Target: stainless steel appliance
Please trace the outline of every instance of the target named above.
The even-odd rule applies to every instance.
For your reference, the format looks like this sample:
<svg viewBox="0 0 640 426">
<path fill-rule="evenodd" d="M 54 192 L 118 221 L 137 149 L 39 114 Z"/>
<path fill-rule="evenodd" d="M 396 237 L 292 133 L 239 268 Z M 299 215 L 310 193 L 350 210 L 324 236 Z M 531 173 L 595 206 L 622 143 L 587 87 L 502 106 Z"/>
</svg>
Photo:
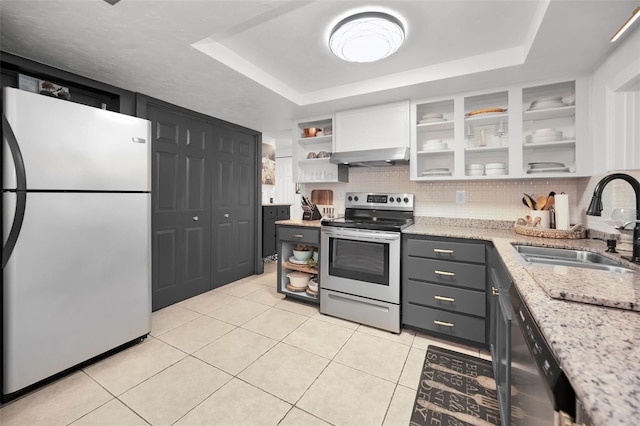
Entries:
<svg viewBox="0 0 640 426">
<path fill-rule="evenodd" d="M 145 120 L 11 88 L 5 88 L 3 94 L 3 307 L 3 374 L 2 393 L 5 400 L 32 385 L 113 349 L 147 335 L 151 328 L 151 259 L 150 216 L 151 212 L 150 123 Z"/>
<path fill-rule="evenodd" d="M 352 192 L 346 194 L 344 218 L 322 220 L 320 268 L 320 311 L 326 314 L 358 322 L 397 333 L 400 332 L 400 286 L 401 230 L 413 224 L 414 217 L 414 198 L 412 194 L 377 194 Z"/>
<path fill-rule="evenodd" d="M 511 422 L 503 420 L 503 425 L 522 424 L 537 426 L 562 425 L 566 418 L 575 418 L 575 393 L 567 378 L 522 299 L 515 285 L 509 288 L 509 302 L 500 293 L 502 308 L 511 322 L 510 345 L 510 411 Z"/>
</svg>

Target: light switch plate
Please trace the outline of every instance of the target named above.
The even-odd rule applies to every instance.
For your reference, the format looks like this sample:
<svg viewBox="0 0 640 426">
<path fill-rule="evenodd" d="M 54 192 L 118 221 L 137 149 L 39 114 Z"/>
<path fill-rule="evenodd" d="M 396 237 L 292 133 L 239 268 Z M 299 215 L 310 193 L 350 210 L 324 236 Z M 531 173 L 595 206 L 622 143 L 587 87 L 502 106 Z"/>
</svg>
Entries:
<svg viewBox="0 0 640 426">
<path fill-rule="evenodd" d="M 456 193 L 456 203 L 459 204 L 465 204 L 466 202 L 466 191 L 462 190 L 457 190 Z"/>
</svg>

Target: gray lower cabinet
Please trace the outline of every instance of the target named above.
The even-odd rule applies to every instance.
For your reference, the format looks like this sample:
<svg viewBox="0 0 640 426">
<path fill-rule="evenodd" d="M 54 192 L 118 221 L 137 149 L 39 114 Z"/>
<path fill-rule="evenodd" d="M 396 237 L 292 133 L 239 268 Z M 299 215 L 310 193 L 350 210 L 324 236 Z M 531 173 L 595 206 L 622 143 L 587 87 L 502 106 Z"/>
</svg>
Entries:
<svg viewBox="0 0 640 426">
<path fill-rule="evenodd" d="M 286 220 L 290 219 L 290 205 L 262 205 L 263 230 L 262 251 L 262 258 L 271 256 L 277 253 L 277 244 L 276 226 L 275 222 L 281 220 Z"/>
<path fill-rule="evenodd" d="M 489 277 L 491 296 L 490 300 L 491 324 L 489 336 L 489 344 L 491 352 L 494 374 L 497 386 L 497 397 L 499 401 L 500 411 L 503 426 L 510 423 L 504 419 L 511 419 L 510 409 L 511 371 L 511 333 L 512 321 L 518 321 L 512 317 L 513 313 L 509 296 L 509 290 L 512 280 L 500 258 L 495 248 L 491 256 Z"/>
<path fill-rule="evenodd" d="M 320 227 L 290 226 L 292 225 L 276 225 L 277 235 L 278 260 L 277 283 L 277 292 L 289 297 L 315 304 L 319 304 L 319 299 L 318 294 L 314 294 L 308 290 L 302 290 L 294 289 L 288 286 L 289 280 L 287 276 L 289 273 L 299 271 L 315 276 L 318 280 L 318 291 L 320 291 L 321 284 L 319 279 L 318 268 L 307 265 L 301 265 L 292 263 L 289 259 L 293 256 L 293 250 L 299 244 L 310 245 L 315 247 L 316 251 L 320 252 Z M 318 262 L 322 261 L 318 256 Z"/>
<path fill-rule="evenodd" d="M 444 337 L 484 346 L 488 344 L 488 323 L 486 319 L 489 309 L 486 289 L 487 285 L 486 272 L 488 246 L 486 242 L 407 234 L 403 234 L 402 269 L 402 324 L 407 326 Z"/>
</svg>

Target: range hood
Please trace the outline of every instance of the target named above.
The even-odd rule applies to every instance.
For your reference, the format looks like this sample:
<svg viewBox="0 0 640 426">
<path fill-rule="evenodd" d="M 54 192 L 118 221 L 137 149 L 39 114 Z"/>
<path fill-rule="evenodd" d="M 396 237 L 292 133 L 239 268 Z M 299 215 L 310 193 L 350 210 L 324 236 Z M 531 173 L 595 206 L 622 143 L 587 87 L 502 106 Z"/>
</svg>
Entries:
<svg viewBox="0 0 640 426">
<path fill-rule="evenodd" d="M 331 155 L 330 162 L 336 164 L 343 164 L 352 167 L 367 167 L 390 166 L 398 164 L 406 164 L 409 159 L 409 148 L 404 147 L 398 148 L 387 148 L 356 151 L 336 152 Z"/>
</svg>

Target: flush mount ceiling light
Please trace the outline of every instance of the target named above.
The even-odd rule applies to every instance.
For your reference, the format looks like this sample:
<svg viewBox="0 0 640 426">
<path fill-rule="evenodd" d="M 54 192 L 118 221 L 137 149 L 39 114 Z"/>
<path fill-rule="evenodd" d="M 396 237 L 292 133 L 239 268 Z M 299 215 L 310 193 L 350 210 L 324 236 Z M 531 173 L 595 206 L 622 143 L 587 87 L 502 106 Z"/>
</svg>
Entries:
<svg viewBox="0 0 640 426">
<path fill-rule="evenodd" d="M 637 7 L 632 14 L 627 20 L 616 32 L 611 38 L 610 40 L 611 42 L 615 42 L 633 23 L 640 17 L 640 7 Z"/>
<path fill-rule="evenodd" d="M 391 15 L 381 12 L 363 12 L 348 17 L 342 20 L 332 29 L 329 41 L 330 49 L 337 57 L 346 61 L 363 63 L 376 61 L 387 57 L 397 51 L 404 41 L 405 36 L 404 27 L 400 20 Z"/>
</svg>

